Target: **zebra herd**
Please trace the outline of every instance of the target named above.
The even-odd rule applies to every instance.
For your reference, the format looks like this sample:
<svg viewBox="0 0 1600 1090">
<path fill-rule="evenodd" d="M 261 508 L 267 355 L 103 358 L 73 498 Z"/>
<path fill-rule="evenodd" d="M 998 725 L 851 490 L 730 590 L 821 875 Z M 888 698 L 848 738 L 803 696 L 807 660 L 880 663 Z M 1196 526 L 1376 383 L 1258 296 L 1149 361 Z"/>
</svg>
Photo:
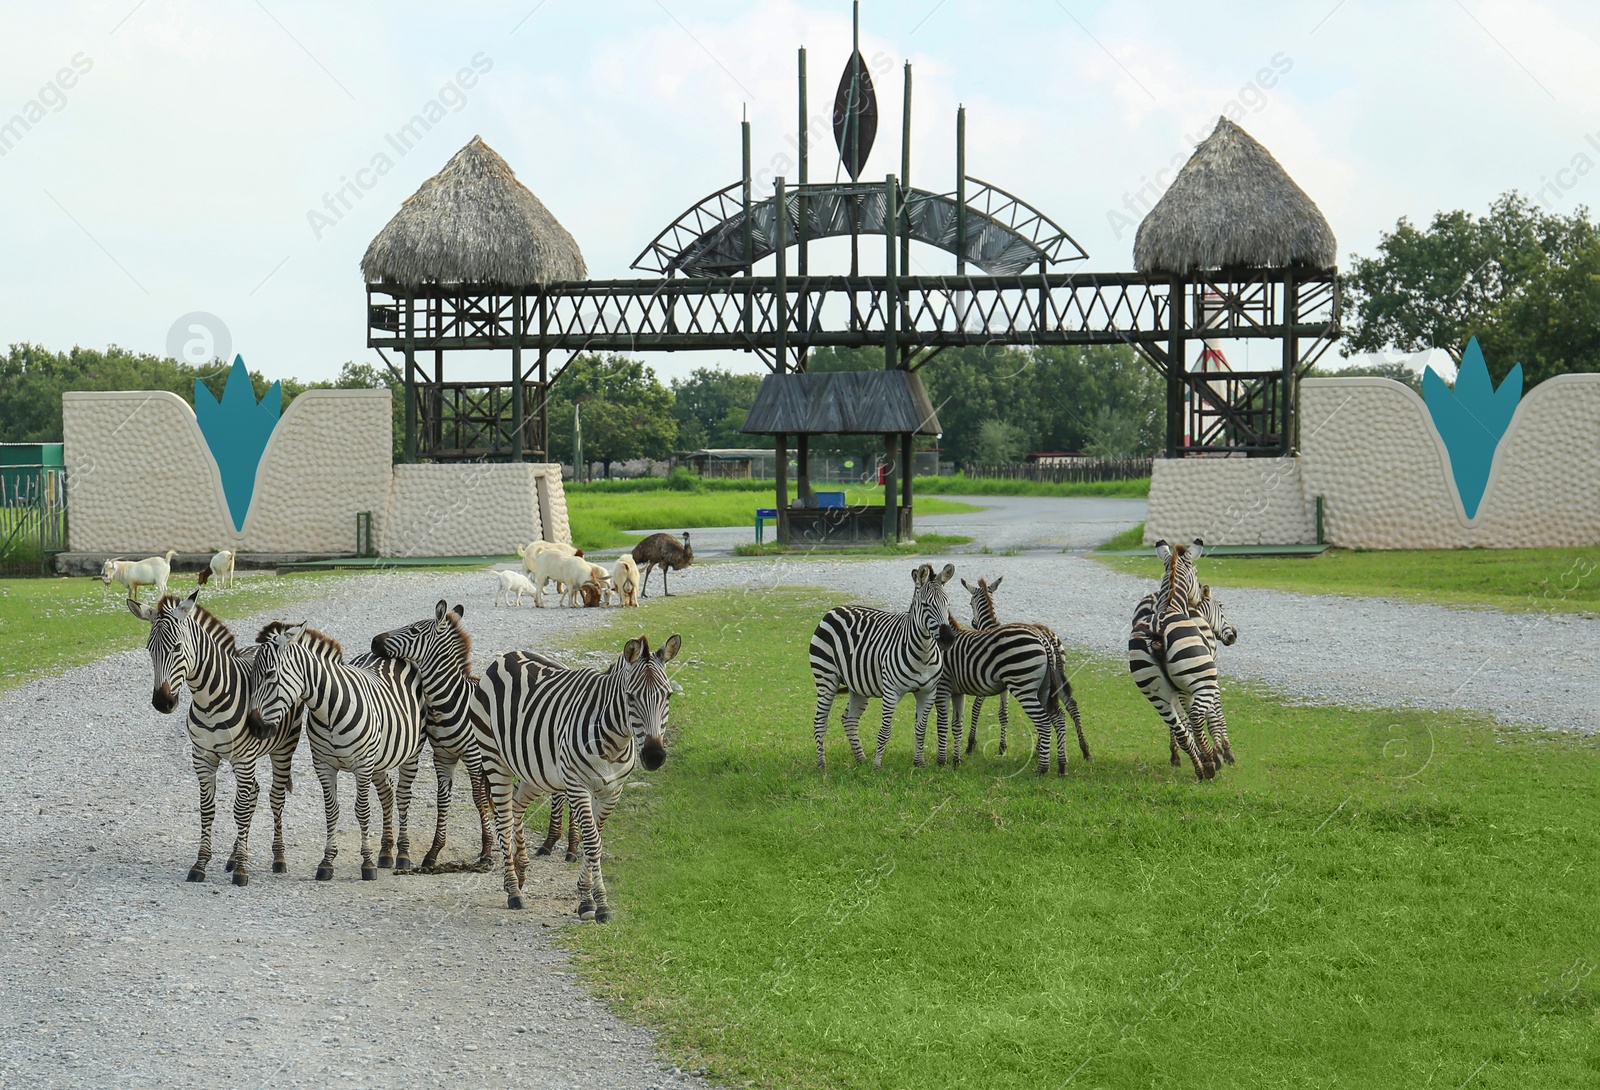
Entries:
<svg viewBox="0 0 1600 1090">
<path fill-rule="evenodd" d="M 965 697 L 974 698 L 965 751 L 970 755 L 976 745 L 978 716 L 985 697 L 1000 697 L 1000 754 L 1007 749 L 1007 695 L 1015 697 L 1036 728 L 1035 766 L 1044 775 L 1050 767 L 1050 739 L 1054 736 L 1056 772 L 1066 774 L 1065 715 L 1072 717 L 1081 754 L 1087 762 L 1090 754 L 1059 639 L 1046 625 L 1000 622 L 993 599 L 1004 578 L 962 584 L 971 596 L 972 626 L 964 627 L 953 617 L 945 588 L 956 570 L 948 563 L 940 573 L 924 563 L 912 571 L 913 597 L 905 613 L 847 605 L 826 612 L 810 639 L 809 658 L 816 694 L 814 729 L 817 768 L 826 769 L 825 736 L 834 700 L 848 693 L 842 726 L 856 762 L 867 760 L 857 729 L 870 698 L 880 699 L 882 716 L 872 767 L 881 768 L 897 703 L 908 695 L 915 700 L 914 766 L 924 767 L 926 728 L 930 710 L 937 710 L 937 764 L 960 765 Z M 1136 606 L 1128 644 L 1128 665 L 1137 686 L 1162 717 L 1169 730 L 1171 764 L 1181 764 L 1180 750 L 1188 755 L 1199 779 L 1213 778 L 1222 763 L 1235 763 L 1220 700 L 1215 656 L 1217 643 L 1232 645 L 1238 636 L 1211 587 L 1200 584 L 1194 563 L 1203 553 L 1203 541 L 1190 546 L 1157 543 L 1165 571 L 1159 587 Z"/>
<path fill-rule="evenodd" d="M 653 653 L 645 637 L 628 640 L 610 669 L 572 668 L 533 652 L 515 651 L 494 658 L 479 677 L 473 675 L 462 606 L 439 601 L 432 617 L 374 636 L 370 651 L 347 659 L 338 641 L 302 623 L 271 622 L 242 648 L 226 625 L 198 604 L 198 589 L 184 599 L 164 595 L 156 604 L 128 601 L 129 610 L 151 626 L 146 645 L 154 668 L 153 707 L 166 715 L 175 710 L 184 686 L 192 693 L 187 724 L 201 796 L 201 845 L 187 879 L 203 882 L 210 859 L 216 774 L 223 760 L 232 766 L 237 781 L 234 844 L 227 863 L 234 885 L 249 884 L 249 829 L 258 798 L 255 765 L 265 755 L 272 761 L 273 872 L 287 871 L 282 820 L 294 753 L 304 732 L 323 791 L 327 837 L 316 880 L 330 880 L 334 873 L 339 771 L 353 774 L 361 839 L 361 878 L 376 879 L 377 869 L 411 870 L 408 821 L 411 792 L 424 742 L 431 746 L 437 777 L 436 831 L 422 866 L 433 868 L 443 847 L 455 768 L 466 764 L 483 835 L 477 866 L 487 868 L 500 850 L 508 906 L 520 909 L 527 862 L 520 815 L 533 800 L 550 796 L 557 830 L 563 804 L 571 809 L 574 836 L 582 843 L 578 915 L 604 922 L 612 916 L 601 869 L 601 830 L 633 768 L 658 769 L 667 758 L 664 739 L 672 687 L 664 670 L 682 646 L 675 634 Z M 369 788 L 376 792 L 382 812 L 382 837 L 375 857 L 370 832 Z M 555 839 L 552 835 L 538 853 L 547 854 Z"/>
</svg>

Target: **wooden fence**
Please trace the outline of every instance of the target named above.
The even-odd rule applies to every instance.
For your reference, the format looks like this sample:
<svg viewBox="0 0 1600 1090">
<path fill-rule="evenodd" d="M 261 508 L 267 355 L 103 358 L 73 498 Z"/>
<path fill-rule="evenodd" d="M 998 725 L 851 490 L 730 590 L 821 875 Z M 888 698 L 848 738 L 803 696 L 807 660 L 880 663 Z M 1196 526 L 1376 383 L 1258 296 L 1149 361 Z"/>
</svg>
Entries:
<svg viewBox="0 0 1600 1090">
<path fill-rule="evenodd" d="M 1136 457 L 1120 459 L 1086 458 L 1056 463 L 967 464 L 963 468 L 968 477 L 1060 483 L 1072 483 L 1126 480 L 1149 477 L 1152 471 L 1153 457 Z"/>
</svg>

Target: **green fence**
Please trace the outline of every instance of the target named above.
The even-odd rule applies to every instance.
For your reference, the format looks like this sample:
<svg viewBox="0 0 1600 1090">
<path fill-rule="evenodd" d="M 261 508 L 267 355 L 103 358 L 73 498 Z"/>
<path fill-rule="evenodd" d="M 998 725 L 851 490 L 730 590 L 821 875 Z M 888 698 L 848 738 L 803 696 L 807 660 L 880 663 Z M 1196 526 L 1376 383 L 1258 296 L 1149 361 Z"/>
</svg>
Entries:
<svg viewBox="0 0 1600 1090">
<path fill-rule="evenodd" d="M 35 576 L 51 573 L 55 554 L 66 550 L 67 532 L 66 472 L 62 467 L 39 465 L 8 465 L 0 479 L 0 577 Z"/>
</svg>

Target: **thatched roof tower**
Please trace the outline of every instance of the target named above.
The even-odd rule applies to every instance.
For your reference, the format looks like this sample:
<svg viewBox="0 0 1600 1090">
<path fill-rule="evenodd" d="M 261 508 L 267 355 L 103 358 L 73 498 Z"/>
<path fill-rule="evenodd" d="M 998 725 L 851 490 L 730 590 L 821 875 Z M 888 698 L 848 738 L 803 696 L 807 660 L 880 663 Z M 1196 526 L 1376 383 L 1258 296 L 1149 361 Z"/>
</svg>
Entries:
<svg viewBox="0 0 1600 1090">
<path fill-rule="evenodd" d="M 1294 182 L 1270 152 L 1234 123 L 1222 117 L 1211 135 L 1198 146 L 1166 192 L 1140 224 L 1134 244 L 1135 269 L 1146 274 L 1186 275 L 1197 270 L 1250 267 L 1284 267 L 1295 263 L 1322 270 L 1337 266 L 1336 240 L 1327 221 L 1310 197 Z"/>
<path fill-rule="evenodd" d="M 586 266 L 576 242 L 535 195 L 521 184 L 503 158 L 476 136 L 434 176 L 423 183 L 370 243 L 360 264 L 365 280 L 412 287 L 427 283 L 474 283 L 520 288 L 587 278 Z"/>
</svg>

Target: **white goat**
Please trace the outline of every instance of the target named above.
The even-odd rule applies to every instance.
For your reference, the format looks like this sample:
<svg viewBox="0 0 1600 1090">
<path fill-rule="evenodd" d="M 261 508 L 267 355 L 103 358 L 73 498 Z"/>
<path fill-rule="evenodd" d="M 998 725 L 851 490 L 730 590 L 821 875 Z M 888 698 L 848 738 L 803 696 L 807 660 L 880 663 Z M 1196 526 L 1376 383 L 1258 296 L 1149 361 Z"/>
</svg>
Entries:
<svg viewBox="0 0 1600 1090">
<path fill-rule="evenodd" d="M 568 555 L 578 555 L 578 550 L 569 544 L 539 540 L 535 540 L 526 546 L 516 546 L 515 552 L 522 560 L 525 572 L 531 573 L 535 571 L 535 562 L 539 552 L 552 551 Z"/>
<path fill-rule="evenodd" d="M 523 594 L 534 594 L 537 600 L 537 590 L 524 573 L 514 570 L 502 570 L 496 572 L 498 587 L 494 604 L 499 606 L 503 597 L 506 605 L 510 606 L 512 594 L 516 595 L 516 605 L 521 606 Z"/>
<path fill-rule="evenodd" d="M 101 577 L 103 584 L 109 586 L 114 582 L 126 586 L 129 600 L 138 601 L 138 588 L 142 586 L 155 586 L 159 597 L 165 595 L 170 573 L 170 561 L 177 551 L 169 550 L 164 557 L 152 557 L 137 562 L 109 559 L 103 563 Z"/>
<path fill-rule="evenodd" d="M 235 551 L 224 549 L 217 552 L 210 561 L 209 566 L 213 578 L 217 580 L 217 587 L 225 587 L 233 585 L 234 573 Z"/>
<path fill-rule="evenodd" d="M 580 604 L 581 585 L 592 580 L 591 565 L 586 559 L 561 553 L 553 550 L 543 550 L 536 555 L 533 581 L 535 588 L 535 606 L 542 606 L 542 593 L 547 582 L 552 580 L 557 583 L 561 591 L 561 602 L 567 605 Z"/>
<path fill-rule="evenodd" d="M 638 565 L 629 554 L 625 553 L 615 563 L 612 574 L 612 584 L 622 607 L 638 607 L 638 593 L 640 585 Z"/>
</svg>

